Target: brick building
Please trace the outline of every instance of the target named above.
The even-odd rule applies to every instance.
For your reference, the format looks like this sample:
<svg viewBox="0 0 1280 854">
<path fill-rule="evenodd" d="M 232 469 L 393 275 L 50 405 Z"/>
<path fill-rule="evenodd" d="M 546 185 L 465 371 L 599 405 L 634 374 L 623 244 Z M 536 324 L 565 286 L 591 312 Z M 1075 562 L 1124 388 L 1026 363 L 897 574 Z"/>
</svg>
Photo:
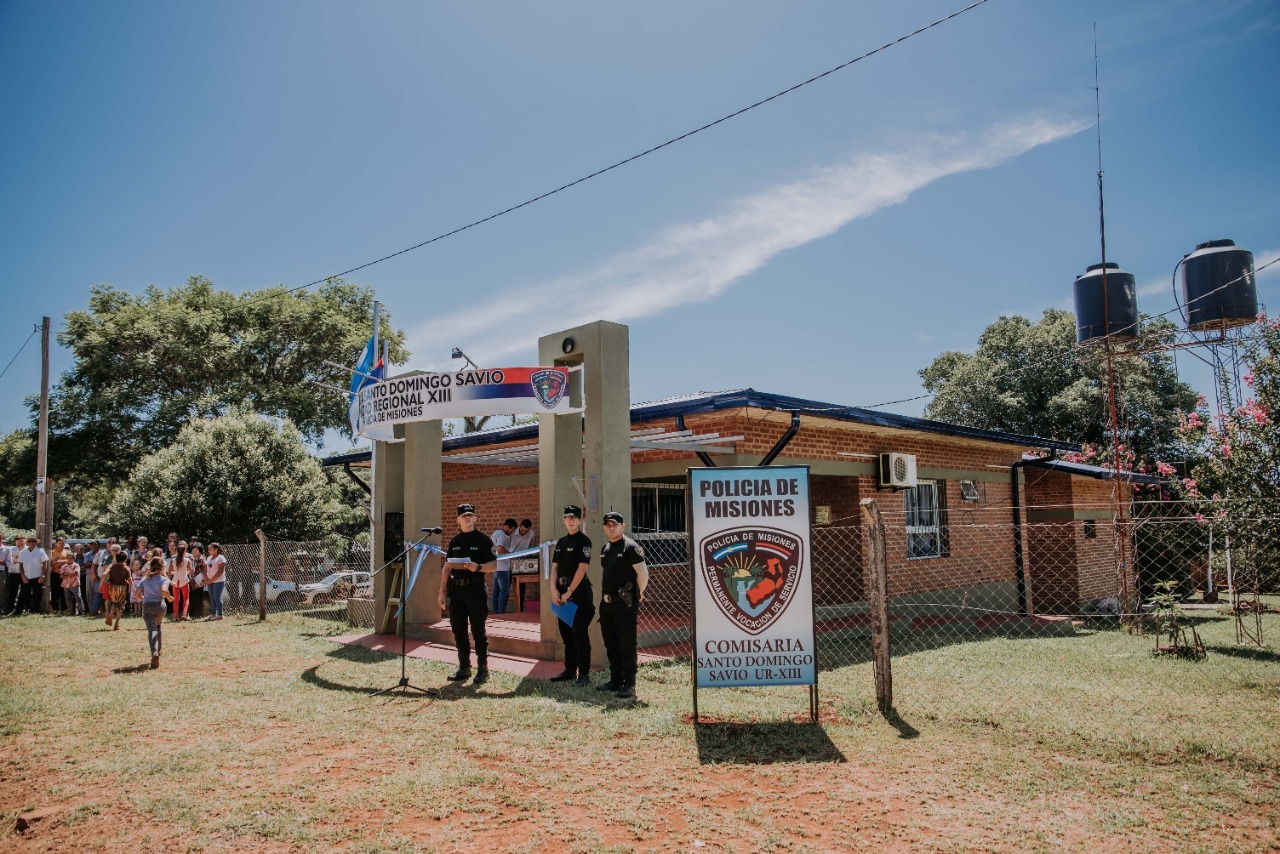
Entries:
<svg viewBox="0 0 1280 854">
<path fill-rule="evenodd" d="M 1052 459 L 1059 453 L 1080 450 L 1069 443 L 746 390 L 691 395 L 632 406 L 629 533 L 645 544 L 653 576 L 642 642 L 657 643 L 686 638 L 690 588 L 686 538 L 684 488 L 689 467 L 761 465 L 762 460 L 810 466 L 813 513 L 813 566 L 818 619 L 832 630 L 864 630 L 867 546 L 859 515 L 859 501 L 875 496 L 887 523 L 890 590 L 895 615 L 920 625 L 952 619 L 1029 619 L 1033 615 L 1077 610 L 1081 603 L 1118 594 L 1115 549 L 1111 471 Z M 442 444 L 443 497 L 440 515 L 445 540 L 457 531 L 452 507 L 464 501 L 476 504 L 481 530 L 492 531 L 506 518 L 539 520 L 538 425 L 525 425 L 445 438 Z M 881 454 L 911 455 L 915 465 L 915 486 L 887 489 L 881 482 Z M 368 465 L 368 452 L 329 457 L 325 465 Z M 555 539 L 558 531 L 539 531 L 539 539 Z M 580 483 L 584 504 L 592 487 Z M 1049 455 L 1044 459 L 1024 457 L 1029 451 Z"/>
</svg>

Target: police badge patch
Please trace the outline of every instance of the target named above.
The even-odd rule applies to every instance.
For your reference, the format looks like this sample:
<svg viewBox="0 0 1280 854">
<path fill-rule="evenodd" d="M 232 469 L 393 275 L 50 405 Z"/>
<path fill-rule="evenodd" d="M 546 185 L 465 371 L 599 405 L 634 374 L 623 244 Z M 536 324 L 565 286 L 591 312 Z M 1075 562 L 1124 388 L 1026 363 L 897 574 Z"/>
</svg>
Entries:
<svg viewBox="0 0 1280 854">
<path fill-rule="evenodd" d="M 718 533 L 703 540 L 700 547 L 702 572 L 714 600 L 724 615 L 750 634 L 759 634 L 785 611 L 799 583 L 803 544 L 797 536 L 784 531 L 767 528 L 740 528 Z"/>
<path fill-rule="evenodd" d="M 539 403 L 548 409 L 554 409 L 567 392 L 567 379 L 564 372 L 556 370 L 545 369 L 532 372 L 530 379 L 533 391 Z"/>
</svg>

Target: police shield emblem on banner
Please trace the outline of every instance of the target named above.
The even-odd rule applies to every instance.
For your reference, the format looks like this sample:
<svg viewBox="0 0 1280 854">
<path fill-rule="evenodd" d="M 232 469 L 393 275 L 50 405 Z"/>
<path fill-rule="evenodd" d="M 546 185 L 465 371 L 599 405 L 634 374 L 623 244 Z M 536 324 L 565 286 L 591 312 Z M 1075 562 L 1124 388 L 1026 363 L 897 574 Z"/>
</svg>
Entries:
<svg viewBox="0 0 1280 854">
<path fill-rule="evenodd" d="M 531 374 L 530 381 L 535 395 L 539 402 L 547 409 L 554 409 L 567 391 L 567 382 L 565 372 L 557 370 L 539 370 Z"/>
<path fill-rule="evenodd" d="M 720 611 L 743 630 L 752 635 L 759 634 L 785 611 L 795 592 L 803 563 L 803 543 L 799 537 L 784 531 L 760 527 L 731 529 L 704 539 L 700 545 L 705 583 Z"/>
</svg>

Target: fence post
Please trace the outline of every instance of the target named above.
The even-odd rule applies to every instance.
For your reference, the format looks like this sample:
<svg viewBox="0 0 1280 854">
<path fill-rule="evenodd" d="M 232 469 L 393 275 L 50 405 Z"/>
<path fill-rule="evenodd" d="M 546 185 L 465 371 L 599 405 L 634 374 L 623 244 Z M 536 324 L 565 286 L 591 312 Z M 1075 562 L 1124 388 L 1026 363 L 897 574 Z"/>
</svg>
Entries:
<svg viewBox="0 0 1280 854">
<path fill-rule="evenodd" d="M 267 620 L 266 599 L 266 537 L 262 530 L 258 529 L 255 534 L 259 541 L 259 586 L 258 593 L 259 621 L 263 622 Z"/>
<path fill-rule="evenodd" d="M 860 501 L 861 513 L 869 528 L 872 546 L 870 597 L 874 674 L 877 705 L 882 714 L 889 714 L 893 708 L 889 626 L 888 612 L 887 563 L 884 522 L 875 498 L 865 498 Z"/>
</svg>

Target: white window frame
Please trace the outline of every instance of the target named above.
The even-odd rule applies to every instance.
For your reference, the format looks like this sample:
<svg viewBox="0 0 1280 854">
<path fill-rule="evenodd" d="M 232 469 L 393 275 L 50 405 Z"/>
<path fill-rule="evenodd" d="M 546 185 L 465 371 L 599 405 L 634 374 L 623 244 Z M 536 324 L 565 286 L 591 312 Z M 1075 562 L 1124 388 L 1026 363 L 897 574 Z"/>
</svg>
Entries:
<svg viewBox="0 0 1280 854">
<path fill-rule="evenodd" d="M 907 559 L 912 560 L 933 559 L 943 557 L 942 510 L 939 495 L 941 488 L 940 481 L 920 480 L 916 487 L 904 490 L 904 506 Z M 916 548 L 918 543 L 932 536 L 932 551 L 927 551 Z M 924 492 L 932 493 L 931 507 L 921 507 L 920 499 Z"/>
</svg>

